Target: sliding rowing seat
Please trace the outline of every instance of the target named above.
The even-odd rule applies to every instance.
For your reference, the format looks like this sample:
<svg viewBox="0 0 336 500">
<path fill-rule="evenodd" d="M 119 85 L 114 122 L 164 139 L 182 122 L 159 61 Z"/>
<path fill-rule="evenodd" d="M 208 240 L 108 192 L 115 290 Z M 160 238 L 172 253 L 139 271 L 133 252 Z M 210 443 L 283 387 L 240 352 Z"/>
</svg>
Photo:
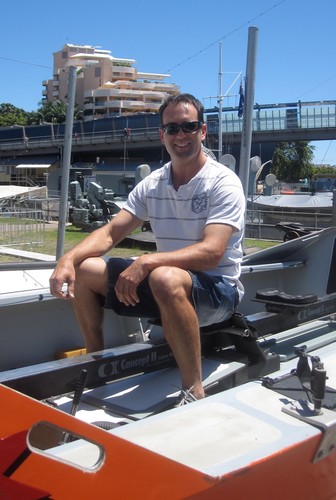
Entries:
<svg viewBox="0 0 336 500">
<path fill-rule="evenodd" d="M 301 295 L 299 294 L 295 295 L 286 293 L 278 289 L 268 288 L 269 289 L 260 290 L 256 292 L 256 299 L 267 304 L 277 303 L 278 304 L 286 304 L 290 306 L 299 306 L 307 304 L 311 304 L 318 301 L 317 295 L 313 294 L 309 294 Z"/>
</svg>

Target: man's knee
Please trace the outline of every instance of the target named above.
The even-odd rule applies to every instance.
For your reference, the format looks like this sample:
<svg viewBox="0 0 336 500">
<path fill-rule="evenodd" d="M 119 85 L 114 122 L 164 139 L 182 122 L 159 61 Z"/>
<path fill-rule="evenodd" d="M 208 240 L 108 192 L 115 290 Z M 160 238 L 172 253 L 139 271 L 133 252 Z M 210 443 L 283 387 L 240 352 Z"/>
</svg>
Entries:
<svg viewBox="0 0 336 500">
<path fill-rule="evenodd" d="M 102 295 L 106 295 L 108 290 L 108 273 L 106 263 L 102 258 L 98 257 L 91 257 L 87 259 L 75 266 L 76 274 L 76 284 L 77 288 L 82 286 L 84 287 L 88 287 L 92 290 Z"/>
<path fill-rule="evenodd" d="M 93 258 L 89 258 L 75 265 L 76 277 L 76 281 L 84 279 L 94 272 L 93 270 L 95 266 L 95 259 Z"/>
<path fill-rule="evenodd" d="M 166 266 L 161 266 L 161 267 L 154 269 L 149 276 L 149 285 L 155 298 L 160 303 L 177 298 L 181 299 L 186 298 L 190 295 L 191 289 L 191 278 L 188 272 L 178 268 Z"/>
</svg>

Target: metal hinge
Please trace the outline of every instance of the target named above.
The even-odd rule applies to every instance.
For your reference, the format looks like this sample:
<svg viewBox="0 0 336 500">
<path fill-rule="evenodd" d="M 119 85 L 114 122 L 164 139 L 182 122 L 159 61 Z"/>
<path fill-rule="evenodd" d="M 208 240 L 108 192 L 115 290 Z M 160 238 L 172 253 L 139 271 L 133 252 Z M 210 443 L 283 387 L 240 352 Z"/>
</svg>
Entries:
<svg viewBox="0 0 336 500">
<path fill-rule="evenodd" d="M 313 464 L 325 458 L 335 451 L 336 445 L 336 413 L 323 407 L 320 412 L 316 412 L 313 404 L 303 400 L 299 400 L 297 401 L 289 401 L 287 406 L 282 407 L 282 411 L 300 420 L 317 428 L 322 431 L 322 439 L 313 459 Z"/>
</svg>

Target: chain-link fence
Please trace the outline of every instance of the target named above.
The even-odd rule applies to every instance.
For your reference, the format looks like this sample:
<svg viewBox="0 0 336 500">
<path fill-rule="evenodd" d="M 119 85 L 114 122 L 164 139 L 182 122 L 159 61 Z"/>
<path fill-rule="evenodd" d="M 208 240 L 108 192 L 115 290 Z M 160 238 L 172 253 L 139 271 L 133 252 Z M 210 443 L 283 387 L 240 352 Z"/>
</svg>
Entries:
<svg viewBox="0 0 336 500">
<path fill-rule="evenodd" d="M 307 234 L 313 231 L 319 230 L 336 225 L 332 214 L 323 213 L 291 211 L 271 211 L 247 210 L 246 214 L 245 235 L 246 238 L 275 240 L 286 240 Z"/>
<path fill-rule="evenodd" d="M 0 212 L 0 246 L 16 246 L 20 245 L 30 247 L 44 243 L 45 237 L 45 219 L 44 212 L 40 210 L 31 210 L 17 211 L 6 211 Z"/>
</svg>

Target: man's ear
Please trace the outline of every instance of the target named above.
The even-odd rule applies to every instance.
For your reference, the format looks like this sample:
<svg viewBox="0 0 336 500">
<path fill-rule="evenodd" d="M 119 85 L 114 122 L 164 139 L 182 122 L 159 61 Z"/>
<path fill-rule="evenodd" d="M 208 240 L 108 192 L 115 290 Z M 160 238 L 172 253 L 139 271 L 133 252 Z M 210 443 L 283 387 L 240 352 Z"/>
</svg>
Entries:
<svg viewBox="0 0 336 500">
<path fill-rule="evenodd" d="M 164 134 L 161 128 L 159 129 L 160 139 L 162 143 L 163 145 L 164 143 Z"/>
<path fill-rule="evenodd" d="M 202 125 L 201 132 L 202 142 L 205 139 L 207 131 L 207 127 L 206 123 L 203 123 Z"/>
</svg>

